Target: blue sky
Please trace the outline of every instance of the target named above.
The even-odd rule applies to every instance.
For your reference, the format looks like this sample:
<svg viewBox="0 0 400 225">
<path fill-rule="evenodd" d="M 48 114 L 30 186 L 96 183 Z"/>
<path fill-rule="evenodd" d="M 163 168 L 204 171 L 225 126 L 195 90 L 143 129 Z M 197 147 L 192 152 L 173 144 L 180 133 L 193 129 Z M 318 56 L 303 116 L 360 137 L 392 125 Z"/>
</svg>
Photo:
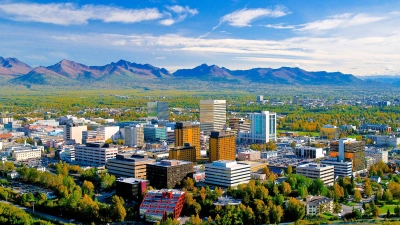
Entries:
<svg viewBox="0 0 400 225">
<path fill-rule="evenodd" d="M 121 59 L 139 63 L 147 63 L 173 71 L 179 68 L 191 68 L 203 63 L 214 64 L 232 69 L 245 69 L 257 67 L 268 67 L 277 68 L 282 66 L 299 67 L 312 71 L 324 70 L 329 71 L 338 71 L 359 75 L 400 75 L 400 0 L 392 1 L 365 0 L 361 1 L 327 0 L 289 0 L 219 1 L 211 0 L 169 1 L 147 0 L 115 1 L 28 1 L 0 0 L 0 55 L 4 57 L 15 57 L 33 66 L 46 66 L 54 64 L 63 59 L 67 59 L 90 65 L 102 65 Z"/>
</svg>

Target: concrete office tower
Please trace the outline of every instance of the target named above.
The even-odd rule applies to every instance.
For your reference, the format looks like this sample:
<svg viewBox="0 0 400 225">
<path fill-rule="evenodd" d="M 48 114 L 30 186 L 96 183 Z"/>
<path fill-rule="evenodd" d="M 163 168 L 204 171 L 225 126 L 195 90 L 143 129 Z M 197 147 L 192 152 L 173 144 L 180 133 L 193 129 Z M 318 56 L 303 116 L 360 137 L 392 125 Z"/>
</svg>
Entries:
<svg viewBox="0 0 400 225">
<path fill-rule="evenodd" d="M 201 146 L 200 145 L 200 125 L 198 124 L 192 124 L 189 122 L 176 122 L 174 131 L 175 137 L 175 147 L 180 147 L 185 145 L 185 143 L 188 143 L 196 148 L 196 157 L 200 157 L 200 150 Z"/>
<path fill-rule="evenodd" d="M 76 145 L 75 148 L 75 155 L 76 161 L 77 161 L 83 164 L 91 166 L 102 166 L 106 165 L 106 164 L 109 159 L 116 158 L 116 156 L 118 152 L 118 148 L 116 147 L 110 146 L 109 144 L 101 143 L 86 143 L 86 145 Z"/>
<path fill-rule="evenodd" d="M 245 184 L 249 182 L 251 178 L 251 174 L 250 165 L 233 161 L 221 160 L 219 161 L 215 161 L 209 164 L 205 164 L 205 183 L 209 185 L 215 186 L 226 187 L 235 187 L 241 184 Z"/>
<path fill-rule="evenodd" d="M 169 119 L 169 109 L 168 102 L 148 102 L 147 106 L 148 114 L 149 117 L 156 117 L 159 119 L 157 120 L 168 121 Z"/>
<path fill-rule="evenodd" d="M 261 102 L 265 99 L 263 99 L 263 95 L 258 95 L 257 98 L 257 102 Z"/>
<path fill-rule="evenodd" d="M 127 126 L 123 129 L 125 129 L 125 138 L 124 142 L 125 146 L 134 147 L 140 147 L 144 145 L 144 132 L 143 127 L 139 124 L 135 125 Z"/>
<path fill-rule="evenodd" d="M 337 157 L 339 162 L 340 161 L 345 161 L 343 160 L 348 159 L 352 160 L 353 164 L 353 171 L 358 171 L 363 170 L 366 168 L 365 161 L 365 151 L 364 146 L 365 146 L 364 142 L 360 141 L 356 141 L 355 139 L 349 138 L 344 138 L 337 141 L 332 141 L 330 144 L 330 156 L 333 157 Z"/>
<path fill-rule="evenodd" d="M 202 131 L 208 134 L 212 131 L 219 131 L 223 129 L 226 124 L 226 100 L 200 100 L 200 121 L 201 131 Z"/>
<path fill-rule="evenodd" d="M 220 131 L 222 132 L 212 131 L 210 137 L 209 145 L 210 157 L 210 162 L 216 161 L 219 160 L 235 160 L 236 158 L 236 136 L 232 134 L 225 134 L 227 133 Z"/>
<path fill-rule="evenodd" d="M 68 124 L 64 126 L 64 141 L 75 140 L 76 145 L 77 144 L 82 144 L 82 133 L 83 131 L 87 131 L 87 126 L 85 125 L 82 126 L 73 124 Z"/>
<path fill-rule="evenodd" d="M 296 173 L 304 176 L 310 178 L 315 179 L 319 178 L 320 180 L 324 182 L 324 184 L 329 186 L 333 185 L 334 181 L 334 166 L 325 165 L 313 163 L 309 163 L 311 164 L 306 164 L 300 165 L 296 167 Z"/>
<path fill-rule="evenodd" d="M 108 160 L 107 167 L 108 173 L 112 174 L 118 177 L 131 177 L 135 178 L 146 179 L 146 164 L 154 163 L 156 161 L 153 159 L 149 159 L 147 155 L 137 154 L 127 153 L 129 154 L 117 154 L 116 158 Z"/>
</svg>

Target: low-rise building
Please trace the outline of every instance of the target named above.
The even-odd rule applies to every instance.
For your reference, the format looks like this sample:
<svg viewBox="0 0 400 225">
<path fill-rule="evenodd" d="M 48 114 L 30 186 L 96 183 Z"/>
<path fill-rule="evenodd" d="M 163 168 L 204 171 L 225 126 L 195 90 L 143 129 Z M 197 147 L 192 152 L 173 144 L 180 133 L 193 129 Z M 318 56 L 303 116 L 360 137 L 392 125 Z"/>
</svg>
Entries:
<svg viewBox="0 0 400 225">
<path fill-rule="evenodd" d="M 186 193 L 182 191 L 176 190 L 152 190 L 148 191 L 141 204 L 139 210 L 140 217 L 148 222 L 165 221 L 169 215 L 173 219 L 177 219 L 180 215 L 186 200 Z"/>
<path fill-rule="evenodd" d="M 126 154 L 117 154 L 115 159 L 109 159 L 107 163 L 107 168 L 109 173 L 114 175 L 117 177 L 129 177 L 142 179 L 146 179 L 146 165 L 150 163 L 154 163 L 156 161 L 153 159 L 148 159 L 148 155 L 140 154 L 124 153 Z"/>
<path fill-rule="evenodd" d="M 261 154 L 261 158 L 265 159 L 274 158 L 272 157 L 277 157 L 278 155 L 277 151 L 264 151 L 259 154 Z"/>
<path fill-rule="evenodd" d="M 382 149 L 367 149 L 369 150 L 365 150 L 365 156 L 373 157 L 374 158 L 376 163 L 383 161 L 385 163 L 389 162 L 388 161 L 388 151 L 386 151 Z"/>
<path fill-rule="evenodd" d="M 400 145 L 400 138 L 393 135 L 368 135 L 365 137 L 371 139 L 376 146 L 387 146 L 395 148 L 399 145 Z"/>
<path fill-rule="evenodd" d="M 238 160 L 240 161 L 244 161 L 248 160 L 253 161 L 259 160 L 261 156 L 261 152 L 260 151 L 246 150 L 245 151 L 239 152 L 238 155 Z"/>
<path fill-rule="evenodd" d="M 41 158 L 41 150 L 39 149 L 28 148 L 24 149 L 20 148 L 22 149 L 15 149 L 12 154 L 12 156 L 16 161 L 20 161 L 30 159 L 37 158 Z"/>
<path fill-rule="evenodd" d="M 196 162 L 196 148 L 195 146 L 191 146 L 189 143 L 185 143 L 184 146 L 183 146 L 172 148 L 169 151 L 169 159 L 171 160 L 173 159 L 178 160 L 182 160 L 187 161 Z"/>
<path fill-rule="evenodd" d="M 318 178 L 324 182 L 324 184 L 328 186 L 333 185 L 334 181 L 334 166 L 331 166 L 322 164 L 310 163 L 311 164 L 306 164 L 297 166 L 296 169 L 296 173 L 304 176 L 309 178 L 316 179 Z"/>
<path fill-rule="evenodd" d="M 253 173 L 255 172 L 251 173 L 251 179 L 264 181 L 265 179 L 266 181 L 266 174 L 262 173 Z"/>
<path fill-rule="evenodd" d="M 249 182 L 251 177 L 250 173 L 250 167 L 248 164 L 240 163 L 233 161 L 219 160 L 221 161 L 215 161 L 209 164 L 205 164 L 205 172 L 206 176 L 205 181 L 206 184 L 214 186 L 227 187 L 234 187 L 240 184 L 244 184 Z"/>
<path fill-rule="evenodd" d="M 140 199 L 141 195 L 147 190 L 147 186 L 148 180 L 139 179 L 135 178 L 121 178 L 123 177 L 116 179 L 116 195 L 123 198 L 125 200 L 136 200 Z"/>
<path fill-rule="evenodd" d="M 298 146 L 300 147 L 295 147 L 293 151 L 296 156 L 302 158 L 313 159 L 322 158 L 324 157 L 323 150 L 322 148 L 318 148 L 307 146 Z"/>
<path fill-rule="evenodd" d="M 321 196 L 312 196 L 309 198 L 307 198 L 306 205 L 306 215 L 314 216 L 320 214 L 321 212 L 321 214 L 325 212 L 333 212 L 333 200 L 329 198 Z"/>
<path fill-rule="evenodd" d="M 330 158 L 332 159 L 322 160 L 320 163 L 324 165 L 333 166 L 334 166 L 334 176 L 337 177 L 343 177 L 347 176 L 350 177 L 353 175 L 352 168 L 352 161 L 349 160 L 345 161 L 338 161 L 337 158 Z"/>
<path fill-rule="evenodd" d="M 118 149 L 117 147 L 113 147 L 108 144 L 102 143 L 88 143 L 85 145 L 76 145 L 75 148 L 75 153 L 76 161 L 77 161 L 84 164 L 92 166 L 102 166 L 106 165 L 106 164 L 109 159 L 116 158 L 117 152 L 118 154 Z"/>
</svg>

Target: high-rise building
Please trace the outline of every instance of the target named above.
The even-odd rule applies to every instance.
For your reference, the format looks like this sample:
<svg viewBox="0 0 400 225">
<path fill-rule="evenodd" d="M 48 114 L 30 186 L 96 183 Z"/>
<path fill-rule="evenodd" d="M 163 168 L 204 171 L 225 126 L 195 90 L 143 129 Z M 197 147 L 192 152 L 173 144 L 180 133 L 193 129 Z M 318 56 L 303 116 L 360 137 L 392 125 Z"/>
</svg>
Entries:
<svg viewBox="0 0 400 225">
<path fill-rule="evenodd" d="M 115 159 L 109 159 L 107 163 L 107 167 L 108 173 L 112 174 L 118 177 L 130 177 L 142 179 L 146 179 L 146 164 L 153 163 L 156 161 L 153 159 L 149 159 L 147 155 L 135 154 L 118 154 Z"/>
<path fill-rule="evenodd" d="M 172 160 L 172 159 L 176 160 L 180 160 L 187 161 L 196 162 L 196 148 L 188 143 L 184 143 L 186 144 L 183 146 L 172 148 L 169 151 L 169 159 Z"/>
<path fill-rule="evenodd" d="M 263 95 L 258 95 L 257 98 L 257 102 L 261 102 L 265 99 L 263 99 Z"/>
<path fill-rule="evenodd" d="M 219 160 L 235 160 L 236 158 L 236 136 L 232 134 L 227 134 L 224 132 L 212 131 L 210 137 L 209 144 L 210 158 L 210 162 L 216 161 Z"/>
<path fill-rule="evenodd" d="M 175 137 L 175 147 L 185 146 L 185 143 L 188 143 L 196 148 L 196 157 L 200 157 L 200 150 L 201 146 L 200 145 L 200 128 L 199 124 L 193 124 L 189 122 L 176 122 L 174 131 Z"/>
<path fill-rule="evenodd" d="M 212 131 L 218 131 L 223 129 L 226 124 L 226 100 L 200 100 L 200 121 L 201 131 L 202 131 L 206 133 L 210 133 Z"/>
<path fill-rule="evenodd" d="M 239 132 L 239 141 L 247 143 L 267 143 L 271 141 L 276 141 L 276 114 L 268 111 L 263 111 L 260 113 L 252 113 L 249 115 L 251 122 L 250 132 Z"/>
<path fill-rule="evenodd" d="M 160 162 L 156 162 L 151 164 L 147 164 L 146 172 L 147 176 L 147 180 L 149 180 L 152 187 L 159 188 L 172 188 L 176 186 L 176 184 L 181 182 L 187 177 L 193 174 L 193 162 L 174 160 L 163 160 Z"/>
<path fill-rule="evenodd" d="M 310 178 L 315 179 L 319 178 L 320 180 L 324 182 L 325 185 L 333 185 L 334 181 L 334 166 L 325 165 L 321 164 L 311 163 L 310 164 L 306 164 L 300 165 L 296 167 L 296 173 L 304 176 Z"/>
<path fill-rule="evenodd" d="M 125 132 L 125 137 L 124 144 L 125 146 L 134 147 L 142 147 L 144 144 L 144 131 L 143 127 L 139 124 L 135 125 L 127 126 L 124 128 Z"/>
<path fill-rule="evenodd" d="M 215 161 L 209 164 L 205 164 L 205 183 L 209 185 L 225 187 L 234 187 L 240 184 L 244 184 L 250 182 L 251 176 L 250 165 L 233 161 L 221 160 L 219 161 Z"/>
<path fill-rule="evenodd" d="M 168 102 L 148 102 L 147 106 L 148 114 L 149 117 L 156 117 L 159 119 L 157 120 L 168 121 L 169 119 L 169 109 Z"/>
<path fill-rule="evenodd" d="M 365 160 L 365 143 L 362 141 L 356 141 L 356 139 L 348 138 L 344 138 L 337 141 L 331 141 L 330 144 L 330 156 L 333 157 L 337 157 L 339 162 L 340 161 L 345 161 L 343 160 L 348 159 L 352 160 L 353 166 L 353 171 L 358 171 L 366 169 Z"/>
<path fill-rule="evenodd" d="M 87 131 L 87 127 L 86 125 L 68 124 L 64 126 L 64 140 L 68 141 L 71 140 L 75 140 L 75 143 L 78 144 L 82 144 L 82 133 L 83 131 Z"/>
<path fill-rule="evenodd" d="M 148 180 L 139 179 L 130 177 L 126 178 L 122 177 L 117 179 L 115 184 L 116 188 L 116 195 L 123 198 L 125 200 L 140 200 L 143 194 L 147 189 L 147 186 Z"/>
</svg>

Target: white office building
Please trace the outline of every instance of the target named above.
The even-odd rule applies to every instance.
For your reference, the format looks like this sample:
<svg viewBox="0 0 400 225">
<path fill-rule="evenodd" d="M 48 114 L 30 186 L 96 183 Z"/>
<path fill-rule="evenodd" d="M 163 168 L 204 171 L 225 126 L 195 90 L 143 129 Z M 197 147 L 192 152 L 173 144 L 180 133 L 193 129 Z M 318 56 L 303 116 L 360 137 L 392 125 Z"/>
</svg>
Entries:
<svg viewBox="0 0 400 225">
<path fill-rule="evenodd" d="M 215 186 L 226 187 L 234 187 L 240 184 L 245 184 L 249 182 L 251 178 L 251 174 L 250 165 L 234 161 L 218 160 L 220 161 L 215 161 L 210 164 L 205 164 L 205 183 L 209 185 Z"/>
<path fill-rule="evenodd" d="M 297 166 L 296 169 L 296 173 L 312 179 L 316 179 L 318 178 L 324 182 L 324 184 L 329 186 L 333 185 L 334 181 L 334 166 L 325 165 L 321 164 L 311 163 L 310 164 L 306 164 Z"/>
<path fill-rule="evenodd" d="M 350 177 L 353 175 L 352 168 L 352 161 L 338 161 L 337 158 L 333 158 L 325 160 L 324 160 L 320 162 L 321 164 L 330 166 L 334 166 L 334 176 L 337 177 L 343 177 L 347 176 Z"/>
<path fill-rule="evenodd" d="M 389 162 L 388 161 L 388 151 L 384 151 L 383 149 L 367 149 L 369 150 L 365 150 L 365 154 L 366 158 L 367 156 L 371 157 L 375 159 L 375 163 L 382 161 L 385 163 Z"/>
<path fill-rule="evenodd" d="M 124 145 L 130 147 L 140 147 L 144 145 L 144 129 L 142 125 L 141 124 L 137 124 L 135 125 L 127 126 L 124 128 L 125 132 L 125 140 Z"/>
<path fill-rule="evenodd" d="M 118 152 L 118 148 L 116 147 L 111 147 L 107 144 L 101 143 L 88 143 L 85 145 L 76 145 L 75 148 L 75 157 L 76 161 L 80 162 L 80 163 L 92 166 L 102 166 L 106 165 L 106 164 L 109 159 L 116 158 L 116 156 Z"/>
<path fill-rule="evenodd" d="M 263 111 L 260 113 L 251 113 L 249 116 L 251 122 L 250 127 L 250 132 L 239 132 L 239 140 L 244 143 L 267 143 L 271 141 L 276 141 L 276 114 L 268 111 Z"/>
<path fill-rule="evenodd" d="M 83 131 L 87 131 L 87 126 L 85 125 L 68 124 L 64 126 L 64 130 L 63 134 L 64 136 L 64 140 L 67 141 L 74 140 L 76 144 L 82 144 L 82 133 Z"/>
<path fill-rule="evenodd" d="M 298 146 L 300 147 L 295 147 L 295 149 L 293 151 L 295 155 L 301 158 L 312 159 L 324 158 L 323 150 L 322 148 L 318 148 L 307 146 Z"/>
<path fill-rule="evenodd" d="M 219 131 L 223 129 L 226 124 L 226 100 L 200 100 L 200 130 L 206 133 L 210 133 L 212 131 Z"/>
<path fill-rule="evenodd" d="M 36 149 L 29 148 L 25 149 L 18 149 L 13 151 L 12 156 L 16 161 L 27 160 L 27 159 L 40 158 L 41 156 L 41 151 L 40 149 Z"/>
</svg>

